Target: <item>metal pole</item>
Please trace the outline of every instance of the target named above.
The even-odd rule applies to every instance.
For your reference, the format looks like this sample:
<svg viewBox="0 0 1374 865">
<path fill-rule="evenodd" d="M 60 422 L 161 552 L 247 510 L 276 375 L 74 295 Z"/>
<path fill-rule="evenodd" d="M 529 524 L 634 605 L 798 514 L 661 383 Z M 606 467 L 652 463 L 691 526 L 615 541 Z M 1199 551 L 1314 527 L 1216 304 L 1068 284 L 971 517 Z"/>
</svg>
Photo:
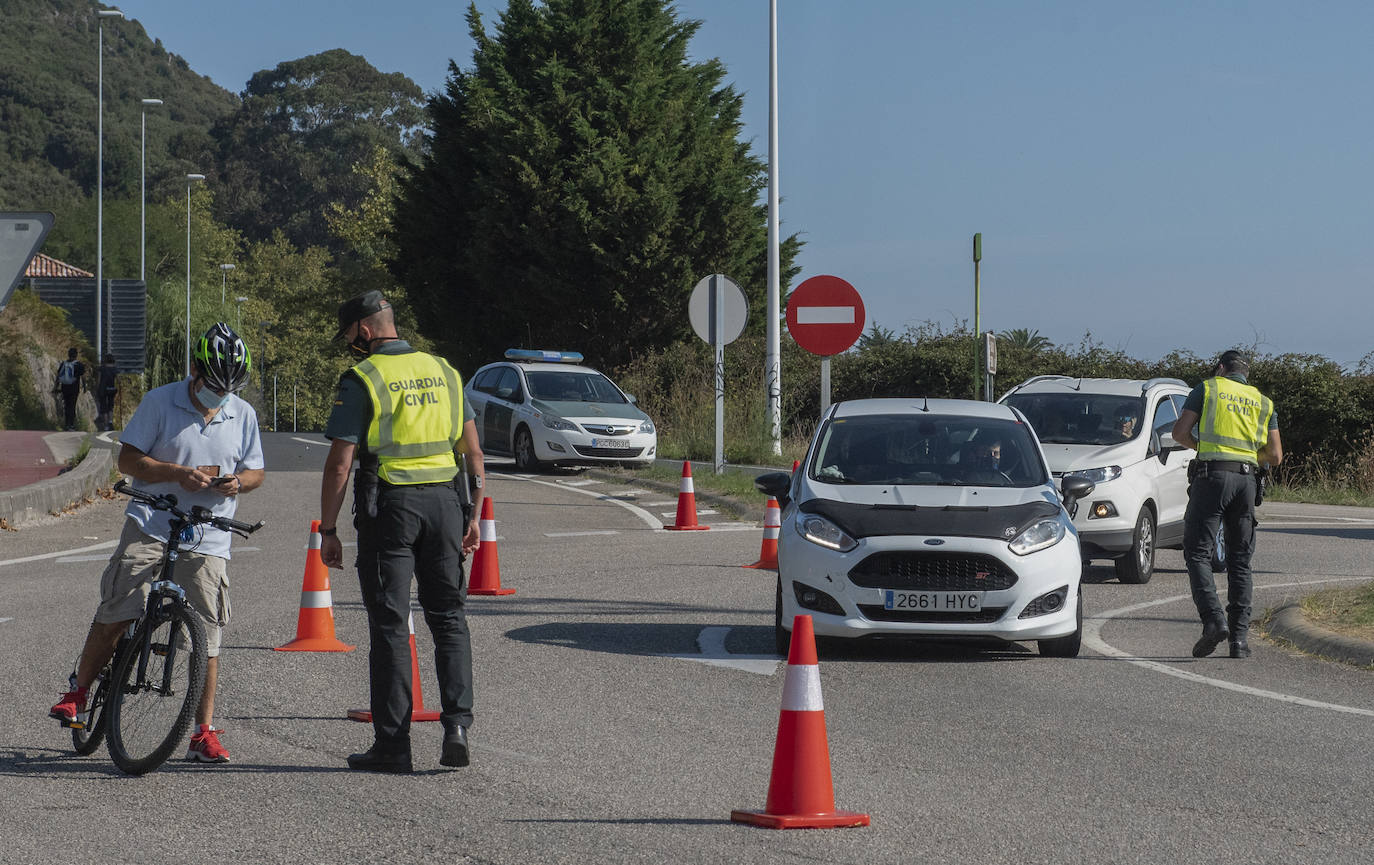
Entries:
<svg viewBox="0 0 1374 865">
<path fill-rule="evenodd" d="M 102 332 L 103 328 L 102 312 L 103 214 L 103 21 L 104 15 L 98 12 L 98 159 L 97 186 L 97 252 L 95 298 L 95 338 L 97 358 L 103 356 Z"/>
<path fill-rule="evenodd" d="M 191 249 L 190 245 L 191 235 L 191 181 L 188 175 L 187 186 L 186 238 L 186 283 L 185 306 L 185 377 L 190 378 L 190 330 L 191 274 Z"/>
<path fill-rule="evenodd" d="M 767 262 L 767 341 L 765 369 L 767 393 L 767 405 L 773 453 L 781 456 L 780 357 L 780 266 L 778 210 L 779 193 L 778 186 L 777 63 L 777 0 L 769 0 L 769 124 Z"/>
<path fill-rule="evenodd" d="M 162 99 L 146 98 L 141 100 L 142 109 L 141 114 L 140 182 L 141 198 L 140 262 L 140 280 L 146 284 L 146 111 L 148 106 L 163 105 Z"/>
<path fill-rule="evenodd" d="M 980 314 L 980 266 L 982 249 L 981 238 L 981 233 L 975 233 L 973 241 L 974 281 L 975 298 L 974 307 L 974 324 L 973 329 L 974 337 L 975 359 L 973 367 L 973 399 L 979 399 L 979 383 L 981 364 L 980 360 L 982 347 L 979 343 L 981 335 Z"/>
<path fill-rule="evenodd" d="M 292 397 L 293 401 L 292 407 L 293 421 L 293 432 L 297 432 L 297 384 L 293 382 L 293 393 Z"/>
<path fill-rule="evenodd" d="M 717 475 L 724 474 L 723 432 L 724 428 L 724 378 L 723 371 L 724 357 L 723 353 L 724 311 L 723 287 L 720 280 L 721 275 L 713 274 L 710 278 L 710 300 L 712 308 L 710 318 L 714 350 L 715 418 L 715 456 L 714 470 Z"/>
<path fill-rule="evenodd" d="M 830 356 L 822 356 L 820 367 L 820 415 L 824 417 L 830 406 L 831 389 L 830 376 Z"/>
<path fill-rule="evenodd" d="M 272 396 L 273 400 L 272 422 L 272 431 L 277 431 L 278 427 L 277 419 L 278 415 L 277 386 L 278 382 L 276 373 L 274 371 L 273 384 L 273 392 Z"/>
</svg>

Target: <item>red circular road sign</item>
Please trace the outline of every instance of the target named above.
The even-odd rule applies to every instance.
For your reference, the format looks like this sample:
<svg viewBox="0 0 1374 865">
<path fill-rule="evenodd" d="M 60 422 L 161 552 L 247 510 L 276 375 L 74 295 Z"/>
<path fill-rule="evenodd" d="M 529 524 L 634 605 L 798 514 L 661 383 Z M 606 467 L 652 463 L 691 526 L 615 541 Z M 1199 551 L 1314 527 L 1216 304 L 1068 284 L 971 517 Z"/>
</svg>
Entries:
<svg viewBox="0 0 1374 865">
<path fill-rule="evenodd" d="M 805 280 L 788 296 L 786 314 L 788 330 L 799 346 L 811 353 L 822 356 L 838 354 L 850 348 L 861 335 L 865 326 L 865 307 L 857 290 L 845 280 L 831 275 L 819 275 Z"/>
</svg>

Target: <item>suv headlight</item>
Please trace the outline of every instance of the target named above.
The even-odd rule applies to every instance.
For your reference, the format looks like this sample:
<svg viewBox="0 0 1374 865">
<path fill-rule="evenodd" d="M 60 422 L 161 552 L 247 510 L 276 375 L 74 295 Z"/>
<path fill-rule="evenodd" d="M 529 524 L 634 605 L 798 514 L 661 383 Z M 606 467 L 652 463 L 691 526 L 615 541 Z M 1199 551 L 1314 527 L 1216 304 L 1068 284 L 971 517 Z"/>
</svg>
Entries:
<svg viewBox="0 0 1374 865">
<path fill-rule="evenodd" d="M 560 417 L 550 414 L 541 414 L 541 423 L 547 428 L 552 430 L 575 431 L 578 429 L 576 425 Z"/>
<path fill-rule="evenodd" d="M 644 434 L 652 434 L 656 432 L 656 428 L 651 420 L 645 419 L 640 425 L 637 432 Z"/>
<path fill-rule="evenodd" d="M 1104 467 L 1078 470 L 1065 472 L 1064 476 L 1076 476 L 1084 478 L 1099 485 L 1119 478 L 1123 472 L 1118 464 Z"/>
<path fill-rule="evenodd" d="M 805 539 L 818 545 L 841 552 L 847 552 L 857 547 L 857 541 L 833 523 L 819 515 L 800 513 L 794 522 L 795 529 Z"/>
<path fill-rule="evenodd" d="M 1066 536 L 1066 529 L 1057 517 L 1047 517 L 1037 521 L 1018 534 L 1007 546 L 1015 554 L 1023 556 L 1048 548 L 1056 544 Z"/>
</svg>

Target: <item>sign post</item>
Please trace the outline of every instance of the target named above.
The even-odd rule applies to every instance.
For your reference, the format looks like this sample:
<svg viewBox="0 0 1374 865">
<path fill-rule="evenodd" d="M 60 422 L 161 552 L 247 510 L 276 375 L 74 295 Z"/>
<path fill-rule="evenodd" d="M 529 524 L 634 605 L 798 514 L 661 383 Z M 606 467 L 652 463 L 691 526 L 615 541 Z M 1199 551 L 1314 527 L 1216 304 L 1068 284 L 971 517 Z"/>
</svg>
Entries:
<svg viewBox="0 0 1374 865">
<path fill-rule="evenodd" d="M 54 221 L 54 214 L 46 212 L 0 212 L 0 312 L 4 309 L 12 293 L 22 279 L 31 260 L 41 247 Z"/>
<path fill-rule="evenodd" d="M 724 472 L 723 436 L 724 424 L 724 346 L 738 338 L 743 331 L 747 317 L 747 300 L 739 286 L 723 274 L 714 274 L 700 280 L 694 288 L 689 299 L 689 319 L 696 334 L 714 347 L 715 419 L 715 441 L 714 468 L 716 475 Z"/>
<path fill-rule="evenodd" d="M 836 276 L 820 275 L 805 280 L 789 295 L 786 314 L 789 332 L 800 347 L 821 357 L 820 411 L 823 416 L 830 406 L 830 356 L 848 350 L 862 334 L 865 326 L 865 308 L 859 293 L 846 281 Z"/>
<path fill-rule="evenodd" d="M 985 388 L 985 399 L 990 402 L 994 401 L 994 380 L 997 370 L 997 360 L 996 337 L 993 331 L 989 330 L 984 333 L 984 366 L 986 371 Z"/>
<path fill-rule="evenodd" d="M 973 331 L 975 335 L 981 333 L 980 312 L 980 266 L 982 251 L 981 233 L 975 233 L 973 239 L 974 285 L 975 300 L 974 309 L 974 324 Z M 975 360 L 973 372 L 973 399 L 977 400 L 979 396 L 979 352 L 975 346 Z"/>
</svg>

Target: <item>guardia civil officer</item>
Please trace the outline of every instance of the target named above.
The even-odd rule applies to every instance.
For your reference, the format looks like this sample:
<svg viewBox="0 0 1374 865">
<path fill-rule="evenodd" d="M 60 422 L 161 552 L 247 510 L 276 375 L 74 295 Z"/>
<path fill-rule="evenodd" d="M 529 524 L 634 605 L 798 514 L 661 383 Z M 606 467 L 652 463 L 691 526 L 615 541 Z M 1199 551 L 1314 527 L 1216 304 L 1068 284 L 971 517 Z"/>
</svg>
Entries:
<svg viewBox="0 0 1374 865">
<path fill-rule="evenodd" d="M 1207 657 L 1229 636 L 1229 657 L 1242 659 L 1252 654 L 1247 642 L 1253 584 L 1250 562 L 1255 543 L 1257 470 L 1260 465 L 1278 466 L 1284 456 L 1273 402 L 1247 383 L 1248 361 L 1239 351 L 1229 350 L 1220 355 L 1212 376 L 1191 390 L 1172 432 L 1176 442 L 1199 452 L 1189 467 L 1189 502 L 1185 513 L 1184 548 L 1192 595 L 1203 624 L 1203 633 L 1192 649 L 1193 657 Z M 1219 525 L 1224 525 L 1227 550 L 1228 600 L 1224 618 L 1209 564 Z"/>
<path fill-rule="evenodd" d="M 409 621 L 411 576 L 416 578 L 419 601 L 433 638 L 444 732 L 440 764 L 461 767 L 469 764 L 467 728 L 472 722 L 473 697 L 470 636 L 464 612 L 465 595 L 462 556 L 478 547 L 477 520 L 470 520 L 465 533 L 458 489 L 458 452 L 465 454 L 473 479 L 475 505 L 480 505 L 484 468 L 472 411 L 464 404 L 461 377 L 444 359 L 416 350 L 398 336 L 391 306 L 379 291 L 369 290 L 338 307 L 339 338 L 362 360 L 342 376 L 325 434 L 332 441 L 321 486 L 321 556 L 327 567 L 342 567 L 342 551 L 336 524 L 355 455 L 359 463 L 354 485 L 354 522 L 358 543 L 357 566 L 370 631 L 370 702 L 375 738 L 371 749 L 348 757 L 350 768 L 407 774 L 412 768 L 410 725 L 413 692 Z"/>
</svg>

